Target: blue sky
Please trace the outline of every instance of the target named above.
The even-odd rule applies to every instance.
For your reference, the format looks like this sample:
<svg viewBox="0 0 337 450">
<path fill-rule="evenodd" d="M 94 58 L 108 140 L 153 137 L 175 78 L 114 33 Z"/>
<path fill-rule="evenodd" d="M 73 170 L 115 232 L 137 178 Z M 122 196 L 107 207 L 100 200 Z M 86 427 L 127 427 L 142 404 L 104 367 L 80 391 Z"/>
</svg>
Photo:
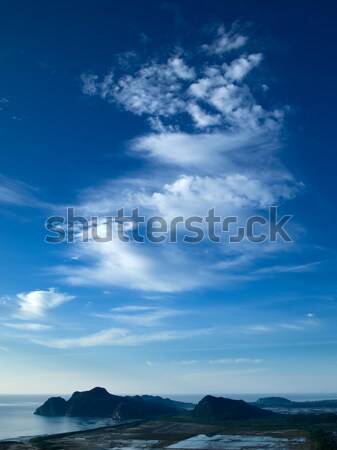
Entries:
<svg viewBox="0 0 337 450">
<path fill-rule="evenodd" d="M 34 9 L 26 2 L 2 2 L 0 18 L 1 41 L 0 110 L 1 144 L 0 160 L 1 244 L 0 327 L 0 393 L 65 393 L 101 385 L 116 393 L 200 394 L 219 393 L 336 392 L 337 298 L 336 287 L 335 128 L 335 9 L 330 1 L 308 6 L 306 2 L 231 2 L 203 1 L 147 2 L 34 2 Z M 159 215 L 169 221 L 176 216 L 204 216 L 213 207 L 221 217 L 238 216 L 240 223 L 255 214 L 266 218 L 270 206 L 278 206 L 278 213 L 293 216 L 287 227 L 293 242 L 236 243 L 203 241 L 197 244 L 122 242 L 115 238 L 110 242 L 45 243 L 45 220 L 52 215 L 64 216 L 68 206 L 85 217 L 99 216 L 99 231 L 103 230 L 105 216 L 114 216 L 119 208 L 139 208 L 146 218 Z"/>
</svg>

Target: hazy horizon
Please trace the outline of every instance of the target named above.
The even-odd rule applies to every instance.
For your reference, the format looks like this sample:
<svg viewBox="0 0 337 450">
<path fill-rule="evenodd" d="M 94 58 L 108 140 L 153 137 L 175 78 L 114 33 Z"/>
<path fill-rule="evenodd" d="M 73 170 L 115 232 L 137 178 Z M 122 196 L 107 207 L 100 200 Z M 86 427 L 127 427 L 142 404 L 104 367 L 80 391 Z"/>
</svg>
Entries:
<svg viewBox="0 0 337 450">
<path fill-rule="evenodd" d="M 202 398 L 207 395 L 226 397 L 237 399 L 242 395 L 242 399 L 265 397 L 271 396 L 284 397 L 290 399 L 304 399 L 308 400 L 313 399 L 332 399 L 337 398 L 337 392 L 240 392 L 215 392 L 193 393 L 166 393 L 158 392 L 153 393 L 140 391 L 138 392 L 116 392 L 110 389 L 107 389 L 108 392 L 115 395 L 125 396 L 146 395 L 159 396 L 164 398 L 179 399 L 186 398 L 186 400 L 182 400 L 187 402 L 193 400 L 187 400 L 189 398 Z M 0 393 L 1 398 L 2 397 L 10 396 L 8 397 L 43 397 L 60 396 L 66 399 L 70 398 L 73 393 L 78 390 L 69 393 L 59 392 L 37 393 Z M 92 389 L 92 387 L 84 390 L 86 391 Z M 98 387 L 104 387 L 103 385 Z"/>
</svg>

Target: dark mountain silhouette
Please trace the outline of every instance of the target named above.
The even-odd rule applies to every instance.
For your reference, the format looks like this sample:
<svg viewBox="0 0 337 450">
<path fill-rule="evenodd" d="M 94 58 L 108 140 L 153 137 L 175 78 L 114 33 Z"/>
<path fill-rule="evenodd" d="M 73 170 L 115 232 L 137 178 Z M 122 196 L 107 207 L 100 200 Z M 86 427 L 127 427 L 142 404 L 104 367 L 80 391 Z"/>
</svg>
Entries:
<svg viewBox="0 0 337 450">
<path fill-rule="evenodd" d="M 259 398 L 253 405 L 264 408 L 295 408 L 325 408 L 332 407 L 337 408 L 337 400 L 330 400 L 308 401 L 300 402 L 296 401 L 292 401 L 288 399 L 281 397 L 268 397 L 264 398 Z"/>
<path fill-rule="evenodd" d="M 193 409 L 195 406 L 195 404 L 172 400 L 168 398 L 163 398 L 159 396 L 143 395 L 141 396 L 136 396 L 135 398 L 139 397 L 140 399 L 148 401 L 153 402 L 172 407 L 178 409 L 184 409 L 182 410 L 189 409 Z"/>
<path fill-rule="evenodd" d="M 60 397 L 52 397 L 47 400 L 43 405 L 36 410 L 35 414 L 49 416 L 62 416 L 66 414 L 67 408 L 67 401 Z"/>
<path fill-rule="evenodd" d="M 226 398 L 207 395 L 196 406 L 193 411 L 193 416 L 199 419 L 207 421 L 230 420 L 253 419 L 257 419 L 273 417 L 277 415 L 270 411 L 265 410 L 241 400 L 234 400 Z"/>
<path fill-rule="evenodd" d="M 78 417 L 112 417 L 117 420 L 140 419 L 165 415 L 175 413 L 184 408 L 184 403 L 180 402 L 175 402 L 169 399 L 164 399 L 160 397 L 144 396 L 124 396 L 112 395 L 105 388 L 97 387 L 91 390 L 82 392 L 74 392 L 70 399 L 67 401 L 60 397 L 53 397 L 49 399 L 35 411 L 35 414 L 45 416 L 60 416 L 64 415 Z M 190 408 L 190 404 L 186 404 L 186 409 Z"/>
</svg>

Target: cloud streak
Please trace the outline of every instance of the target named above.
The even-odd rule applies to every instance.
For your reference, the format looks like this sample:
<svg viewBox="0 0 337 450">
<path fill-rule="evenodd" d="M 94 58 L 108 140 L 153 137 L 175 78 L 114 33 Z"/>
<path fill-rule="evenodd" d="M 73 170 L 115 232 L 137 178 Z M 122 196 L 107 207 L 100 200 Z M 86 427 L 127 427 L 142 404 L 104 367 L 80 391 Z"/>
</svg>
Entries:
<svg viewBox="0 0 337 450">
<path fill-rule="evenodd" d="M 211 54 L 222 55 L 228 52 L 239 49 L 245 45 L 248 39 L 248 37 L 240 33 L 235 31 L 234 25 L 230 30 L 227 31 L 223 24 L 217 29 L 217 38 L 210 44 L 204 44 L 202 47 L 203 50 Z"/>
<path fill-rule="evenodd" d="M 183 314 L 185 312 L 166 308 L 131 305 L 133 306 L 129 306 L 112 308 L 109 313 L 93 314 L 97 317 L 109 319 L 116 322 L 143 327 L 155 327 L 162 326 L 165 322 L 166 319 L 178 316 Z"/>
<path fill-rule="evenodd" d="M 224 359 L 209 360 L 209 364 L 218 364 L 222 365 L 223 364 L 227 365 L 246 364 L 259 364 L 263 361 L 261 359 L 241 358 L 234 358 L 236 359 L 228 358 L 222 358 Z"/>
<path fill-rule="evenodd" d="M 9 205 L 13 205 L 25 207 L 39 208 L 43 208 L 50 207 L 50 205 L 40 200 L 37 195 L 38 193 L 38 189 L 23 182 L 0 175 L 0 204 Z"/>
<path fill-rule="evenodd" d="M 4 323 L 5 326 L 9 328 L 25 331 L 42 331 L 49 330 L 54 327 L 47 325 L 36 323 Z"/>
<path fill-rule="evenodd" d="M 187 339 L 199 336 L 210 334 L 211 330 L 207 329 L 202 329 L 183 331 L 165 331 L 149 334 L 133 334 L 128 329 L 120 328 L 109 328 L 93 334 L 76 338 L 41 340 L 32 340 L 37 344 L 48 347 L 58 349 L 79 348 L 105 346 L 136 346 L 153 343 L 164 342 Z"/>
<path fill-rule="evenodd" d="M 26 293 L 20 293 L 16 295 L 19 300 L 19 311 L 18 316 L 23 319 L 37 318 L 41 318 L 45 317 L 48 311 L 56 308 L 67 302 L 71 301 L 75 298 L 74 296 L 59 292 L 55 288 L 51 288 L 47 290 L 37 290 Z"/>
<path fill-rule="evenodd" d="M 139 55 L 127 64 L 112 68 L 104 75 L 85 72 L 82 76 L 82 90 L 85 95 L 94 96 L 115 105 L 128 112 L 146 119 L 150 129 L 141 135 L 131 138 L 127 145 L 128 157 L 144 159 L 143 173 L 132 177 L 106 181 L 101 185 L 87 189 L 77 209 L 86 213 L 109 214 L 121 207 L 132 209 L 137 208 L 146 216 L 159 215 L 169 220 L 177 216 L 205 216 L 212 207 L 222 216 L 239 216 L 242 220 L 295 197 L 302 187 L 280 161 L 279 152 L 287 107 L 272 107 L 272 101 L 264 102 L 264 90 L 257 92 L 261 83 L 256 82 L 256 69 L 263 64 L 264 56 L 260 51 L 247 52 L 248 37 L 235 26 L 226 29 L 221 25 L 211 43 L 186 51 L 182 48 L 152 56 L 140 62 Z M 91 242 L 83 245 L 76 243 L 76 254 L 79 264 L 56 268 L 57 272 L 73 285 L 117 286 L 146 291 L 169 292 L 185 291 L 232 282 L 239 273 L 239 268 L 243 272 L 280 248 L 276 245 L 267 252 L 263 246 L 249 250 L 249 257 L 241 264 L 245 244 L 230 249 L 230 255 L 235 264 L 223 264 L 223 248 L 201 245 L 197 248 L 167 245 L 162 246 L 126 244 L 114 239 L 104 245 Z M 247 280 L 268 274 L 250 271 Z M 134 322 L 142 319 L 133 317 Z"/>
</svg>

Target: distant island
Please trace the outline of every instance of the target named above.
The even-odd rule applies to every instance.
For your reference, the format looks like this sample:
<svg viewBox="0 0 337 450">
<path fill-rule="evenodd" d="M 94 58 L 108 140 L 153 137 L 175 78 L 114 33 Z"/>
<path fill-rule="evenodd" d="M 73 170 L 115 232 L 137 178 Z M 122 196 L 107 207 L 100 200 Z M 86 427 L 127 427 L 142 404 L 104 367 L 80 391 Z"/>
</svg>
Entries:
<svg viewBox="0 0 337 450">
<path fill-rule="evenodd" d="M 336 430 L 337 424 L 337 414 L 323 410 L 335 407 L 337 400 L 326 400 L 310 402 L 294 402 L 282 397 L 272 397 L 260 398 L 254 403 L 207 395 L 196 404 L 175 401 L 168 398 L 148 395 L 122 396 L 110 394 L 107 390 L 101 387 L 97 387 L 88 391 L 76 392 L 67 400 L 61 397 L 51 397 L 34 412 L 38 415 L 51 417 L 64 416 L 95 418 L 109 418 L 124 422 L 90 430 L 73 432 L 7 441 L 0 441 L 0 450 L 34 450 L 71 449 L 85 450 L 95 448 L 141 448 L 153 449 L 164 448 L 168 449 L 193 448 L 250 448 L 254 449 L 267 448 L 295 448 L 299 450 L 337 450 L 337 442 Z M 311 408 L 321 410 L 312 413 Z M 302 407 L 303 411 L 294 410 Z"/>
<path fill-rule="evenodd" d="M 170 414 L 177 413 L 177 411 L 194 409 L 195 404 L 176 401 L 156 396 L 145 395 L 141 396 L 122 396 L 110 394 L 105 388 L 100 387 L 96 387 L 88 391 L 81 392 L 75 391 L 68 401 L 60 397 L 51 397 L 41 406 L 35 412 L 36 415 L 47 416 L 59 416 L 90 417 L 94 418 L 111 417 L 118 421 L 134 419 L 143 419 Z"/>
<path fill-rule="evenodd" d="M 302 408 L 313 408 L 317 409 L 322 408 L 337 408 L 337 399 L 330 400 L 308 401 L 298 402 L 300 401 L 292 401 L 286 398 L 282 397 L 267 397 L 263 398 L 260 398 L 255 402 L 251 404 L 263 408 L 283 408 L 290 409 L 297 408 L 295 409 Z"/>
<path fill-rule="evenodd" d="M 329 408 L 337 408 L 337 400 L 306 401 L 302 402 L 294 401 L 281 397 L 270 397 L 260 398 L 255 402 L 248 403 L 242 400 L 236 400 L 208 395 L 201 399 L 198 404 L 188 403 L 150 395 L 123 396 L 110 394 L 105 388 L 96 387 L 88 391 L 74 392 L 68 401 L 61 397 L 50 397 L 43 405 L 36 409 L 34 414 L 44 416 L 66 416 L 79 417 L 102 418 L 110 417 L 117 421 L 140 419 L 146 419 L 176 415 L 184 415 L 202 421 L 215 421 L 261 419 L 276 418 L 280 413 L 298 409 L 321 410 Z"/>
<path fill-rule="evenodd" d="M 122 396 L 110 394 L 107 390 L 101 387 L 95 387 L 94 389 L 82 392 L 74 392 L 68 401 L 60 397 L 51 397 L 41 406 L 34 413 L 43 416 L 64 416 L 101 418 L 104 417 L 110 417 L 118 421 L 136 419 L 143 419 L 154 418 L 169 415 L 174 415 L 185 412 L 185 414 L 189 413 L 193 417 L 203 421 L 214 420 L 226 420 L 263 419 L 276 416 L 276 414 L 272 412 L 250 404 L 241 400 L 235 400 L 207 395 L 196 405 L 189 403 L 181 402 L 157 396 L 144 395 L 142 396 Z"/>
<path fill-rule="evenodd" d="M 232 399 L 207 395 L 197 404 L 192 412 L 193 417 L 204 420 L 214 420 L 218 421 L 233 420 L 263 419 L 274 417 L 278 414 L 275 413 L 250 404 L 242 400 L 234 400 Z"/>
</svg>

